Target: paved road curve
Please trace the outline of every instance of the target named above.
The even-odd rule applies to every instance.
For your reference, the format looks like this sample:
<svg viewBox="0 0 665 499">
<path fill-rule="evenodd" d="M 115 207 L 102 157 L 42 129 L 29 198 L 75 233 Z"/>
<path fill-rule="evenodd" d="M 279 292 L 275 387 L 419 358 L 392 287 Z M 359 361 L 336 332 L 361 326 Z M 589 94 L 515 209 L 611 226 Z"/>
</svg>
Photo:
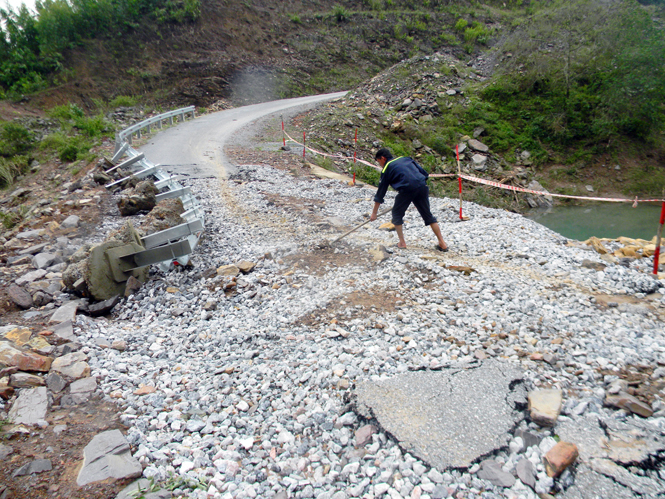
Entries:
<svg viewBox="0 0 665 499">
<path fill-rule="evenodd" d="M 213 177 L 224 178 L 234 170 L 234 166 L 223 152 L 224 146 L 233 134 L 243 127 L 260 118 L 298 106 L 308 106 L 343 96 L 346 92 L 336 93 L 275 101 L 247 106 L 209 114 L 198 117 L 194 120 L 182 123 L 152 137 L 147 144 L 140 148 L 150 161 L 173 173 L 185 174 L 196 177 Z"/>
</svg>

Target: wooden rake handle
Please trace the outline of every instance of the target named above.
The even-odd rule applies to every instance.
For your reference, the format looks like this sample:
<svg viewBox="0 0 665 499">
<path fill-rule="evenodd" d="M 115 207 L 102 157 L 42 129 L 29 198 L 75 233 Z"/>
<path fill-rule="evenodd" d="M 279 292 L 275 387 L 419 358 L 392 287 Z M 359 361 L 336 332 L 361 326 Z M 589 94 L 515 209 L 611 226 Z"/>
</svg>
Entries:
<svg viewBox="0 0 665 499">
<path fill-rule="evenodd" d="M 337 242 L 351 233 L 357 230 L 365 225 L 371 221 L 372 220 L 367 220 L 354 228 L 345 233 L 330 243 L 333 244 Z M 377 214 L 377 218 L 378 218 L 391 211 L 392 209 L 393 208 L 389 208 Z"/>
</svg>

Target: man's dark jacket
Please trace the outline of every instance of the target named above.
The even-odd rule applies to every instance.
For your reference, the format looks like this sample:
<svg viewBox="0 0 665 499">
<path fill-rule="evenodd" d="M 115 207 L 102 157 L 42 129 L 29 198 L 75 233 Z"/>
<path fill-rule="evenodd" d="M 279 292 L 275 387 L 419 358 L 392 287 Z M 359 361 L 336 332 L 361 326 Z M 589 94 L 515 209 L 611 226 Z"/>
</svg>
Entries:
<svg viewBox="0 0 665 499">
<path fill-rule="evenodd" d="M 378 203 L 383 203 L 389 185 L 399 192 L 419 189 L 426 185 L 426 182 L 429 175 L 416 161 L 409 157 L 399 157 L 391 160 L 386 163 L 382 172 L 377 192 L 373 200 Z"/>
</svg>

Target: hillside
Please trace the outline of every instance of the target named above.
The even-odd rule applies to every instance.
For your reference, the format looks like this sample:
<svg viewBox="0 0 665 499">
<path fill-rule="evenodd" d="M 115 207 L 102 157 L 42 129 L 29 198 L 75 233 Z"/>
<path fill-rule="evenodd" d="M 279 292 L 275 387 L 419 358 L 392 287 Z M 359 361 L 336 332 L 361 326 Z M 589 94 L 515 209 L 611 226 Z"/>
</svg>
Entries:
<svg viewBox="0 0 665 499">
<path fill-rule="evenodd" d="M 4 56 L 0 73 L 0 96 L 4 95 L 3 118 L 21 117 L 18 123 L 1 125 L 0 158 L 5 186 L 27 171 L 31 163 L 57 157 L 78 171 L 94 158 L 89 152 L 101 137 L 112 134 L 115 108 L 128 105 L 136 114 L 189 104 L 212 110 L 273 99 L 355 88 L 352 99 L 338 106 L 335 113 L 315 116 L 310 127 L 330 151 L 348 139 L 351 127 L 361 127 L 363 154 L 370 155 L 374 142 L 390 145 L 400 153 L 417 156 L 432 171 L 456 171 L 452 148 L 465 137 L 476 136 L 490 148 L 490 159 L 480 173 L 522 185 L 535 178 L 554 193 L 587 194 L 587 184 L 604 195 L 660 195 L 665 183 L 665 81 L 662 3 L 618 0 L 601 4 L 589 0 L 534 2 L 463 2 L 391 0 L 328 2 L 296 0 L 285 2 L 233 1 L 137 2 L 134 12 L 115 0 L 89 3 L 78 0 L 71 4 L 45 2 L 37 19 L 25 12 L 0 12 L 5 22 L 0 52 Z M 522 211 L 525 206 L 482 187 L 473 191 L 472 200 Z M 425 98 L 429 112 L 402 104 Z M 48 109 L 52 122 L 25 119 L 30 114 L 43 116 Z M 435 189 L 442 194 L 453 192 L 445 183 Z"/>
</svg>

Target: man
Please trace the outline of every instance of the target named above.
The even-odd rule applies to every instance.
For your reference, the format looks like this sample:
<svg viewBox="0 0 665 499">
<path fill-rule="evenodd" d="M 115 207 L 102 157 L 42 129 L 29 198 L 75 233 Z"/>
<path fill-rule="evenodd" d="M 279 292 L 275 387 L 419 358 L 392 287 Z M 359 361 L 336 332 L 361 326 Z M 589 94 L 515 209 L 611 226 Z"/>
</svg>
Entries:
<svg viewBox="0 0 665 499">
<path fill-rule="evenodd" d="M 383 168 L 377 192 L 374 198 L 375 203 L 370 219 L 372 221 L 376 220 L 379 207 L 383 202 L 389 185 L 398 191 L 392 210 L 392 220 L 399 238 L 398 248 L 407 248 L 403 232 L 403 217 L 411 202 L 416 207 L 426 225 L 429 225 L 438 239 L 438 243 L 434 248 L 445 253 L 449 249 L 443 238 L 437 220 L 431 213 L 428 196 L 429 192 L 427 184 L 428 173 L 415 161 L 409 157 L 403 157 L 393 158 L 392 154 L 388 148 L 382 148 L 376 153 L 375 158 L 379 164 Z"/>
</svg>

